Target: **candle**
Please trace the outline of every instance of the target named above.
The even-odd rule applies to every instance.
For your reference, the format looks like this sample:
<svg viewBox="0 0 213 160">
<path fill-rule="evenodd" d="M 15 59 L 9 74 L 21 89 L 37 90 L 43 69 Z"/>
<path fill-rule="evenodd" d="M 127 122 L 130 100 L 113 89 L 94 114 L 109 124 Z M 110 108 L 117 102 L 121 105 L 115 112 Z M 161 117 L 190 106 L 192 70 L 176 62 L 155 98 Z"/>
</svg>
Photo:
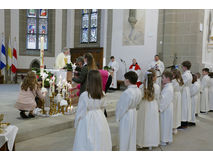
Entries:
<svg viewBox="0 0 213 160">
<path fill-rule="evenodd" d="M 52 87 L 52 91 L 54 94 L 55 90 L 55 76 L 53 76 L 52 79 L 53 82 Z"/>
<path fill-rule="evenodd" d="M 44 56 L 44 39 L 43 35 L 40 39 L 40 70 L 41 76 L 43 74 L 44 66 L 44 58 L 43 60 Z"/>
<path fill-rule="evenodd" d="M 42 75 L 42 88 L 44 88 L 44 72 Z"/>
</svg>

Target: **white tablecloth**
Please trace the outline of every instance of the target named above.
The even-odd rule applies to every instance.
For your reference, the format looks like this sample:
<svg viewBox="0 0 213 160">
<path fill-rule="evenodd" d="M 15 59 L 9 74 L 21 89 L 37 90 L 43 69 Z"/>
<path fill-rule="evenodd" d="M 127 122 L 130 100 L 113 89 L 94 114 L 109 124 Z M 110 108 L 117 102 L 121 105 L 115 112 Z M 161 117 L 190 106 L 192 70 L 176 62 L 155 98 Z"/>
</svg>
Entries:
<svg viewBox="0 0 213 160">
<path fill-rule="evenodd" d="M 12 125 L 11 125 L 6 128 L 4 133 L 2 134 L 0 134 L 0 147 L 2 147 L 7 141 L 9 151 L 12 151 L 14 144 L 17 132 L 18 132 L 18 128 L 16 126 Z"/>
</svg>

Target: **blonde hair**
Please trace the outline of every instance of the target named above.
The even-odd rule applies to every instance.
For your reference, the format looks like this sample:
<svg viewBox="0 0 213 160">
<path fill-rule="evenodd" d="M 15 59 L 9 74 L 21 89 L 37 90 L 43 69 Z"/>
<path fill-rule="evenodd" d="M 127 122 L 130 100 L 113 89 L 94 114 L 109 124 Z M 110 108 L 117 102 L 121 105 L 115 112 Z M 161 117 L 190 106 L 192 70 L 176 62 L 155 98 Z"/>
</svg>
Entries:
<svg viewBox="0 0 213 160">
<path fill-rule="evenodd" d="M 173 71 L 172 69 L 173 78 L 176 79 L 180 86 L 183 86 L 184 84 L 181 74 L 181 73 L 178 69 L 174 69 Z"/>
<path fill-rule="evenodd" d="M 147 78 L 145 79 L 144 88 L 144 95 L 143 99 L 145 100 L 152 101 L 154 100 L 154 78 L 156 75 L 155 71 L 154 69 L 151 69 L 147 71 L 151 73 L 149 74 L 147 74 Z M 147 79 L 147 82 L 146 81 Z M 147 87 L 146 85 L 147 84 Z"/>
</svg>

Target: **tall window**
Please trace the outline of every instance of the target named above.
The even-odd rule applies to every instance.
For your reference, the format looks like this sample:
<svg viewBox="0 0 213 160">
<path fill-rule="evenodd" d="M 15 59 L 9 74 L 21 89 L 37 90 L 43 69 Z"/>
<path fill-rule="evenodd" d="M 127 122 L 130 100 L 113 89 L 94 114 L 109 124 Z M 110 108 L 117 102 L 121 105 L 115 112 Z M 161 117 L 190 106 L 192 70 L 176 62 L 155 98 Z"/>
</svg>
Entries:
<svg viewBox="0 0 213 160">
<path fill-rule="evenodd" d="M 95 43 L 97 42 L 98 20 L 98 10 L 96 9 L 83 9 L 82 12 L 82 16 L 81 33 L 81 43 Z"/>
<path fill-rule="evenodd" d="M 26 48 L 30 50 L 33 50 L 40 49 L 40 37 L 43 36 L 44 36 L 44 49 L 47 50 L 48 48 L 48 10 L 46 9 L 28 9 L 27 12 L 27 31 L 26 44 Z"/>
</svg>

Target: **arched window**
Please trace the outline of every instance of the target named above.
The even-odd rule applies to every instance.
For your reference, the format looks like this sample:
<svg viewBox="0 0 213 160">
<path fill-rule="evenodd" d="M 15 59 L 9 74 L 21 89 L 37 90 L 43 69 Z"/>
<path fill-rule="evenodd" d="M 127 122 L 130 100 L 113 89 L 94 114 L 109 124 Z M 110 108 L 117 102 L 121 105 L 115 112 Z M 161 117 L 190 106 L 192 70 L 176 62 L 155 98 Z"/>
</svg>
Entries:
<svg viewBox="0 0 213 160">
<path fill-rule="evenodd" d="M 96 43 L 98 40 L 98 34 L 97 36 L 98 32 L 98 10 L 96 9 L 82 9 L 81 26 L 81 34 L 80 43 Z"/>
<path fill-rule="evenodd" d="M 26 45 L 26 49 L 29 50 L 35 50 L 40 49 L 40 37 L 43 36 L 44 36 L 44 49 L 47 50 L 48 48 L 48 10 L 46 9 L 28 9 L 27 12 L 27 30 Z"/>
</svg>

